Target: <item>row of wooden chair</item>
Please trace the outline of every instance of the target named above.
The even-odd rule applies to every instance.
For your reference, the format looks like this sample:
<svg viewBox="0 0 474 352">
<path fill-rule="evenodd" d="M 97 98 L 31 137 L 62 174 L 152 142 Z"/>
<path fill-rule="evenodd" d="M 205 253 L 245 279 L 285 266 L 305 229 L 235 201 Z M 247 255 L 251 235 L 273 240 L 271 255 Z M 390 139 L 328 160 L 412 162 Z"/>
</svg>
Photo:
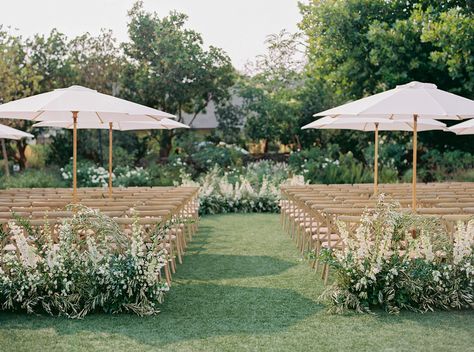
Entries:
<svg viewBox="0 0 474 352">
<path fill-rule="evenodd" d="M 321 249 L 326 248 L 333 250 L 341 249 L 343 245 L 339 231 L 338 222 L 344 222 L 350 233 L 355 231 L 359 224 L 361 216 L 366 210 L 375 208 L 379 198 L 373 196 L 373 189 L 371 185 L 320 185 L 290 186 L 282 187 L 281 216 L 282 226 L 295 241 L 300 253 L 313 252 L 316 258 L 313 262 L 313 268 L 319 269 L 319 256 Z M 474 217 L 474 183 L 451 183 L 443 184 L 435 183 L 419 185 L 419 201 L 420 207 L 415 211 L 419 214 L 440 219 L 446 228 L 448 234 L 452 234 L 458 221 L 466 221 Z M 403 184 L 380 185 L 379 191 L 384 193 L 387 201 L 399 202 L 402 211 L 410 211 L 411 199 L 410 185 Z M 322 265 L 322 276 L 326 284 L 329 270 L 328 265 Z"/>
<path fill-rule="evenodd" d="M 71 205 L 72 197 L 68 190 L 60 189 L 9 189 L 0 191 L 0 224 L 4 232 L 9 234 L 9 222 L 16 219 L 23 219 L 28 220 L 29 227 L 39 236 L 44 234 L 46 228 L 55 241 L 58 237 L 58 229 L 63 220 L 74 216 L 78 210 L 78 205 L 98 210 L 102 214 L 112 218 L 117 225 L 127 234 L 131 234 L 133 224 L 138 223 L 143 227 L 146 241 L 150 241 L 150 234 L 158 229 L 165 230 L 165 235 L 159 247 L 167 251 L 167 264 L 163 270 L 167 280 L 170 285 L 172 276 L 176 271 L 176 261 L 181 264 L 188 243 L 196 232 L 198 227 L 199 213 L 198 188 L 194 187 L 136 187 L 129 189 L 115 189 L 112 197 L 102 189 L 79 189 L 77 200 L 77 204 Z M 17 250 L 10 235 L 6 236 L 0 245 L 3 250 Z M 91 231 L 86 235 L 94 235 Z"/>
</svg>

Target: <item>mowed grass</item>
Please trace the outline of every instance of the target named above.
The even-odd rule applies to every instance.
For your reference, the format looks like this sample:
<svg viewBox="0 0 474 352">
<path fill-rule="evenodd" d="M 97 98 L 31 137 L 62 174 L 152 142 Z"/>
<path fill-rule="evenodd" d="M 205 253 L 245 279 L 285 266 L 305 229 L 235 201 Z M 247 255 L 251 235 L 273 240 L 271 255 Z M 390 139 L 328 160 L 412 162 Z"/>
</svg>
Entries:
<svg viewBox="0 0 474 352">
<path fill-rule="evenodd" d="M 281 230 L 278 216 L 269 214 L 207 216 L 202 219 L 199 233 L 192 243 L 175 279 L 174 284 L 158 316 L 142 318 L 127 314 L 114 315 L 92 314 L 81 320 L 0 312 L 0 351 L 254 351 L 474 351 L 474 315 L 472 311 L 431 313 L 422 315 L 407 312 L 394 316 L 379 312 L 374 315 L 351 314 L 340 316 L 327 314 L 324 307 L 316 301 L 323 289 L 320 279 L 300 256 L 291 240 Z"/>
</svg>

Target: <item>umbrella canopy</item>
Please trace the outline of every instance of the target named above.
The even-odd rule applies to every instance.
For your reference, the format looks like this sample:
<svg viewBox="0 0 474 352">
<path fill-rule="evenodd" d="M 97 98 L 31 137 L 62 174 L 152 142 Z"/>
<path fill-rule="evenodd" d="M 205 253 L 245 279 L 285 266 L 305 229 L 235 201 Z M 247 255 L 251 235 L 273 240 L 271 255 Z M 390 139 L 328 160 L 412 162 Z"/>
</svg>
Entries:
<svg viewBox="0 0 474 352">
<path fill-rule="evenodd" d="M 472 119 L 467 121 L 457 124 L 453 126 L 449 127 L 449 130 L 459 135 L 467 135 L 474 134 L 474 120 Z"/>
<path fill-rule="evenodd" d="M 374 169 L 374 194 L 378 194 L 378 148 L 379 144 L 378 139 L 379 135 L 378 134 L 379 131 L 414 131 L 413 120 L 392 120 L 384 118 L 366 117 L 360 117 L 356 119 L 350 116 L 341 115 L 338 117 L 324 117 L 302 127 L 302 129 L 342 129 L 375 132 Z M 439 130 L 445 130 L 447 126 L 443 123 L 432 119 L 425 119 L 420 123 L 418 123 L 418 131 Z"/>
<path fill-rule="evenodd" d="M 108 123 L 132 121 L 133 122 L 141 121 L 145 122 L 158 121 L 164 118 L 173 118 L 174 116 L 165 112 L 98 92 L 94 90 L 79 86 L 73 86 L 63 89 L 57 89 L 53 91 L 21 99 L 0 105 L 0 118 L 22 119 L 38 121 L 64 121 L 73 123 L 73 198 L 75 202 L 77 197 L 77 121 Z"/>
<path fill-rule="evenodd" d="M 90 121 L 98 121 L 103 123 L 123 121 L 156 121 L 165 118 L 174 118 L 174 116 L 165 112 L 105 94 L 100 93 L 94 90 L 80 86 L 72 86 L 68 88 L 59 89 L 10 102 L 0 105 L 0 117 L 15 119 L 22 119 L 38 121 L 73 121 L 73 116 L 72 112 L 77 112 L 77 116 L 78 120 Z"/>
<path fill-rule="evenodd" d="M 363 131 L 375 131 L 376 129 L 379 131 L 413 131 L 414 127 L 414 122 L 410 119 L 391 120 L 386 118 L 366 117 L 359 117 L 355 119 L 354 117 L 346 115 L 342 115 L 334 118 L 328 116 L 319 119 L 302 127 L 302 129 L 343 129 Z M 442 130 L 446 130 L 446 124 L 433 119 L 425 119 L 417 123 L 417 131 Z"/>
<path fill-rule="evenodd" d="M 393 89 L 355 101 L 315 114 L 315 116 L 328 116 L 332 117 L 343 116 L 348 116 L 352 118 L 371 117 L 386 118 L 392 120 L 405 120 L 410 117 L 413 122 L 413 168 L 412 191 L 412 209 L 416 210 L 417 139 L 418 125 L 418 121 L 422 119 L 459 120 L 474 117 L 474 101 L 454 94 L 437 89 L 436 85 L 429 83 L 423 83 L 414 81 L 404 85 L 400 85 Z"/>
<path fill-rule="evenodd" d="M 418 119 L 424 118 L 446 120 L 458 120 L 470 118 L 474 118 L 474 101 L 439 89 L 435 84 L 418 82 L 414 81 L 404 85 L 400 85 L 393 89 L 348 103 L 316 114 L 313 116 L 329 116 L 333 117 L 341 115 L 358 116 L 374 116 L 382 118 L 397 119 L 411 119 L 413 115 L 417 115 Z"/>
<path fill-rule="evenodd" d="M 35 137 L 31 134 L 27 133 L 20 130 L 15 129 L 5 125 L 0 124 L 0 139 L 11 139 L 18 140 L 24 138 L 33 138 Z"/>
<path fill-rule="evenodd" d="M 79 120 L 76 124 L 66 121 L 45 121 L 34 124 L 33 127 L 47 127 L 73 129 L 109 129 L 109 135 L 109 195 L 112 196 L 112 166 L 113 130 L 125 131 L 138 130 L 163 129 L 189 128 L 189 126 L 167 118 L 164 118 L 159 121 L 141 122 L 143 121 L 128 121 L 116 122 L 102 123 L 99 121 L 87 121 Z"/>
<path fill-rule="evenodd" d="M 11 139 L 18 140 L 24 138 L 33 138 L 35 137 L 31 134 L 0 124 L 0 135 L 2 150 L 3 157 L 4 161 L 5 173 L 6 176 L 9 176 L 8 159 L 5 142 L 5 139 Z"/>
<path fill-rule="evenodd" d="M 110 124 L 112 125 L 112 129 L 122 131 L 140 130 L 163 129 L 189 128 L 189 126 L 167 118 L 165 118 L 158 121 L 152 121 L 148 122 L 142 121 L 132 121 L 118 122 L 102 123 L 99 121 L 86 121 L 78 120 L 77 125 L 77 129 L 110 129 Z M 72 122 L 64 121 L 43 121 L 33 125 L 33 127 L 47 127 L 60 128 L 73 129 L 74 125 Z"/>
</svg>

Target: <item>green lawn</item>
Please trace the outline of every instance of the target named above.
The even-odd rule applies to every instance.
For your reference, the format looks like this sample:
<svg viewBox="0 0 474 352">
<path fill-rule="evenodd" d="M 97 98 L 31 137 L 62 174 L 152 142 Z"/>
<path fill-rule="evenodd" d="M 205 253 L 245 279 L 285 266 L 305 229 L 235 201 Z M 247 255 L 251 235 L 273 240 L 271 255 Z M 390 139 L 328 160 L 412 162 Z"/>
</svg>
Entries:
<svg viewBox="0 0 474 352">
<path fill-rule="evenodd" d="M 311 351 L 474 351 L 474 312 L 441 312 L 426 314 L 401 313 L 398 317 L 386 314 L 337 316 L 328 314 L 316 300 L 323 288 L 319 278 L 300 257 L 290 239 L 281 232 L 278 215 L 253 214 L 210 216 L 202 219 L 200 230 L 190 247 L 184 262 L 175 278 L 174 284 L 158 316 L 142 318 L 126 314 L 112 316 L 101 314 L 93 314 L 80 321 L 22 314 L 0 313 L 0 351 L 148 351 L 155 350 L 178 351 Z"/>
</svg>

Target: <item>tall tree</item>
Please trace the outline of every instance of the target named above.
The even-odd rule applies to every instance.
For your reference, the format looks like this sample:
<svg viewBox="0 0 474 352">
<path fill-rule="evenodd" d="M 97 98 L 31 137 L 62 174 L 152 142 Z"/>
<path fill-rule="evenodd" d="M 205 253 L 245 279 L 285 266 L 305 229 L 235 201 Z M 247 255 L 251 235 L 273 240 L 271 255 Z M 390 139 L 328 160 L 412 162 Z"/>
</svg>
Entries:
<svg viewBox="0 0 474 352">
<path fill-rule="evenodd" d="M 300 33 L 290 33 L 284 30 L 276 34 L 271 35 L 267 38 L 265 43 L 267 47 L 266 53 L 257 57 L 255 61 L 247 65 L 247 77 L 242 82 L 239 88 L 246 114 L 245 130 L 248 137 L 255 142 L 263 140 L 264 144 L 264 153 L 268 152 L 269 142 L 279 142 L 285 144 L 294 144 L 299 146 L 299 124 L 298 117 L 300 105 L 297 95 L 302 83 L 302 72 L 304 65 L 303 47 Z"/>
<path fill-rule="evenodd" d="M 0 103 L 4 103 L 24 97 L 33 94 L 38 91 L 40 83 L 41 77 L 36 71 L 34 66 L 28 59 L 28 54 L 22 37 L 0 27 L 0 85 L 2 89 L 0 91 Z M 9 153 L 19 164 L 21 169 L 24 169 L 26 165 L 26 152 L 27 143 L 25 139 L 13 141 L 16 147 L 15 153 Z M 25 130 L 31 125 L 21 120 L 8 120 L 7 124 L 13 127 Z"/>
<path fill-rule="evenodd" d="M 429 0 L 313 0 L 307 4 L 300 5 L 303 17 L 300 27 L 308 36 L 308 58 L 307 73 L 316 81 L 323 85 L 332 99 L 332 104 L 338 104 L 382 91 L 413 80 L 435 83 L 442 89 L 472 97 L 472 48 L 473 4 L 472 0 L 449 0 L 443 1 Z M 423 133 L 419 139 L 428 146 L 442 146 L 454 143 L 463 143 L 461 137 L 454 141 L 451 135 L 439 133 Z"/>
<path fill-rule="evenodd" d="M 76 79 L 76 83 L 99 91 L 106 94 L 119 95 L 119 85 L 124 63 L 124 58 L 119 44 L 113 34 L 111 30 L 101 30 L 98 36 L 92 36 L 88 32 L 73 39 L 68 45 L 69 57 L 75 73 Z"/>
<path fill-rule="evenodd" d="M 229 95 L 229 89 L 234 80 L 234 71 L 229 58 L 222 50 L 211 46 L 208 50 L 204 49 L 203 40 L 200 34 L 185 27 L 187 16 L 173 11 L 168 16 L 160 17 L 155 13 L 145 12 L 142 1 L 138 1 L 129 12 L 130 20 L 128 30 L 131 41 L 123 46 L 128 62 L 124 75 L 123 84 L 124 89 L 123 93 L 126 97 L 143 104 L 157 108 L 176 115 L 182 121 L 184 112 L 192 114 L 192 121 L 213 101 L 217 103 Z M 161 137 L 161 156 L 167 156 L 171 150 L 172 144 L 173 132 L 163 131 Z"/>
</svg>

